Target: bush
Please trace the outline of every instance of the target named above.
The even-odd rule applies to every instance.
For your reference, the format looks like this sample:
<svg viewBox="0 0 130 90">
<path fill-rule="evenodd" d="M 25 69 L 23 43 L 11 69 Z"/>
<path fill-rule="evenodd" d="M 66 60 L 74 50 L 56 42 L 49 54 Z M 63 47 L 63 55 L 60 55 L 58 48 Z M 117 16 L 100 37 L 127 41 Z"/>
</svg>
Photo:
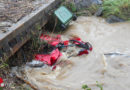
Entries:
<svg viewBox="0 0 130 90">
<path fill-rule="evenodd" d="M 130 0 L 104 0 L 102 7 L 103 7 L 103 17 L 107 17 L 111 15 L 114 15 L 125 20 L 130 20 Z"/>
</svg>

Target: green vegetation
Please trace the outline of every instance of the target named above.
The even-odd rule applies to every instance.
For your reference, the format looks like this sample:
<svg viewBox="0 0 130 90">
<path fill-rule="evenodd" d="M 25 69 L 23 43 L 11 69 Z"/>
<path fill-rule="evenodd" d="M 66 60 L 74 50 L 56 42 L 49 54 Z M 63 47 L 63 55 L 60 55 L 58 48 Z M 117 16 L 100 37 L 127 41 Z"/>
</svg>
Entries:
<svg viewBox="0 0 130 90">
<path fill-rule="evenodd" d="M 1 88 L 0 86 L 0 90 L 3 90 L 2 86 Z"/>
<path fill-rule="evenodd" d="M 98 88 L 99 86 L 100 90 L 103 90 L 103 88 L 101 84 L 97 81 L 96 82 Z"/>
<path fill-rule="evenodd" d="M 104 0 L 102 7 L 103 7 L 103 17 L 105 17 L 105 18 L 111 15 L 114 15 L 125 20 L 130 20 L 130 0 Z"/>
<path fill-rule="evenodd" d="M 91 88 L 90 88 L 86 85 L 82 85 L 82 89 L 87 90 L 91 90 Z"/>
<path fill-rule="evenodd" d="M 76 9 L 75 3 L 71 0 L 72 1 L 65 0 L 63 1 L 66 1 L 61 4 L 64 5 L 68 8 L 74 13 L 75 13 L 79 16 L 84 15 L 90 16 L 94 14 L 99 8 L 100 7 L 104 8 L 103 9 L 103 14 L 101 15 L 105 18 L 110 17 L 108 16 L 113 15 L 125 20 L 130 20 L 130 0 L 103 0 L 103 4 L 101 5 L 92 5 L 88 8 L 82 8 L 79 10 Z"/>
<path fill-rule="evenodd" d="M 4 58 L 1 57 L 0 60 L 0 69 L 4 69 L 4 68 L 8 67 L 7 61 L 7 57 L 5 53 L 4 56 Z"/>
<path fill-rule="evenodd" d="M 86 90 L 90 90 L 92 89 L 87 86 L 89 85 L 84 84 L 86 85 L 82 85 L 82 89 Z M 100 88 L 100 90 L 103 90 L 103 86 L 99 83 L 98 82 L 97 80 L 96 82 L 96 86 Z"/>
<path fill-rule="evenodd" d="M 86 85 L 82 85 L 82 89 L 85 89 L 89 87 Z"/>
<path fill-rule="evenodd" d="M 94 5 L 92 5 L 88 8 L 87 9 L 92 15 L 96 13 L 94 12 L 97 12 L 99 8 L 100 7 L 102 6 L 98 5 L 92 4 Z"/>
<path fill-rule="evenodd" d="M 77 11 L 77 9 L 75 3 L 73 1 L 69 2 L 71 1 L 66 1 L 61 4 L 62 5 L 63 5 L 70 9 L 73 13 Z"/>
<path fill-rule="evenodd" d="M 88 8 L 82 8 L 76 12 L 75 12 L 77 16 L 91 16 L 92 15 L 98 10 L 99 6 L 97 5 L 93 5 Z"/>
<path fill-rule="evenodd" d="M 35 28 L 37 29 L 35 30 L 41 30 L 41 28 L 40 24 L 36 24 Z"/>
<path fill-rule="evenodd" d="M 98 10 L 99 6 L 97 5 L 93 5 L 88 8 L 82 8 L 78 10 L 77 9 L 75 4 L 72 0 L 71 2 L 66 0 L 66 1 L 61 4 L 62 5 L 66 6 L 66 7 L 70 9 L 68 10 L 70 10 L 78 16 L 85 15 L 90 16 L 96 12 Z"/>
<path fill-rule="evenodd" d="M 70 0 L 72 1 L 63 0 L 65 1 L 60 5 L 63 5 L 67 7 L 68 9 L 69 7 L 69 11 L 70 10 L 78 16 L 83 16 L 83 15 L 87 16 L 85 15 L 89 16 L 93 15 L 98 9 L 100 6 L 101 5 L 96 5 L 94 4 L 92 5 L 88 8 L 81 8 L 77 10 L 76 6 L 74 2 L 75 1 Z"/>
</svg>

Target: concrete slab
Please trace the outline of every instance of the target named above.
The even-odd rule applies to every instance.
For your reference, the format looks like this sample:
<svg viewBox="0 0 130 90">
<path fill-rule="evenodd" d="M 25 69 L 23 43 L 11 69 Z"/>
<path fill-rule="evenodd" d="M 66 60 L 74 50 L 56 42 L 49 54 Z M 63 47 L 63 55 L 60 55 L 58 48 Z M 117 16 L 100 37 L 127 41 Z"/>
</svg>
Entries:
<svg viewBox="0 0 130 90">
<path fill-rule="evenodd" d="M 9 57 L 15 53 L 21 46 L 29 40 L 32 34 L 32 32 L 36 32 L 37 25 L 44 26 L 47 22 L 49 18 L 49 13 L 53 13 L 50 11 L 55 8 L 60 5 L 60 4 L 62 0 L 49 0 L 48 3 L 45 4 L 41 6 L 38 10 L 34 11 L 30 14 L 26 16 L 15 24 L 13 24 L 9 29 L 8 27 L 8 32 L 2 33 L 0 33 L 0 57 L 4 57 L 5 56 Z"/>
</svg>

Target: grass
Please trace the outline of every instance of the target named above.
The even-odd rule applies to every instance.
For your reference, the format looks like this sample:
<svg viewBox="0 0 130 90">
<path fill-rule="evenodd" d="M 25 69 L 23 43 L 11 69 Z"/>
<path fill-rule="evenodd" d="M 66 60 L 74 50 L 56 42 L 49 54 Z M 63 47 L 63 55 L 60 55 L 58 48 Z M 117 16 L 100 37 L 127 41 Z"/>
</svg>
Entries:
<svg viewBox="0 0 130 90">
<path fill-rule="evenodd" d="M 68 7 L 70 11 L 71 10 L 74 14 L 77 10 L 75 3 L 71 0 L 71 1 L 64 0 L 64 2 L 60 5 L 63 5 L 67 7 L 67 9 Z"/>
<path fill-rule="evenodd" d="M 92 15 L 98 10 L 99 6 L 97 5 L 93 5 L 88 8 L 81 8 L 77 10 L 76 6 L 73 0 L 69 1 L 68 0 L 64 0 L 64 2 L 60 5 L 64 5 L 65 6 L 74 13 L 78 16 L 85 16 L 83 15 L 87 16 L 85 15 L 90 16 Z"/>
<path fill-rule="evenodd" d="M 0 60 L 0 69 L 3 69 L 9 66 L 7 63 L 7 59 L 8 61 L 6 54 L 4 54 L 4 58 L 1 57 Z"/>
<path fill-rule="evenodd" d="M 101 5 L 93 5 L 88 8 L 82 8 L 79 10 L 77 10 L 74 2 L 72 1 L 74 0 L 69 1 L 67 0 L 63 0 L 65 1 L 61 4 L 64 5 L 68 8 L 74 13 L 75 13 L 79 16 L 85 15 L 89 16 L 94 15 L 94 13 L 99 9 L 97 8 L 101 7 L 103 8 L 103 12 L 102 16 L 105 18 L 110 17 L 108 16 L 113 15 L 125 20 L 130 20 L 130 0 L 103 0 L 103 4 Z"/>
<path fill-rule="evenodd" d="M 104 0 L 102 7 L 103 7 L 103 17 L 105 17 L 105 18 L 111 15 L 114 15 L 125 20 L 130 20 L 130 0 Z"/>
<path fill-rule="evenodd" d="M 100 6 L 101 5 L 96 5 L 94 4 L 92 5 L 88 8 L 81 8 L 77 10 L 76 6 L 73 0 L 68 1 L 70 0 L 64 0 L 64 2 L 60 5 L 63 5 L 67 7 L 68 9 L 69 7 L 69 11 L 70 10 L 78 16 L 90 16 L 94 14 L 98 9 Z"/>
</svg>

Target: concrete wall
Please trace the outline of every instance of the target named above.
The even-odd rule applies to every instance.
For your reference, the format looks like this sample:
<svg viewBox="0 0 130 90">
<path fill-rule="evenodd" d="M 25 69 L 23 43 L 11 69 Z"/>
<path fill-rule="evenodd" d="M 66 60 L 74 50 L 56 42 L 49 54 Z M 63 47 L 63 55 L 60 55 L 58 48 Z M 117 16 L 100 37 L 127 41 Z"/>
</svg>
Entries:
<svg viewBox="0 0 130 90">
<path fill-rule="evenodd" d="M 3 56 L 9 57 L 14 54 L 17 50 L 29 40 L 33 33 L 38 32 L 37 27 L 37 26 L 41 26 L 41 27 L 45 25 L 47 22 L 49 18 L 49 13 L 53 13 L 51 11 L 59 6 L 62 0 L 52 0 L 51 2 L 46 4 L 42 6 L 37 10 L 36 11 L 31 13 L 31 14 L 26 16 L 14 25 L 13 26 L 9 28 L 9 32 L 2 35 L 0 35 L 0 57 L 5 57 Z"/>
</svg>

